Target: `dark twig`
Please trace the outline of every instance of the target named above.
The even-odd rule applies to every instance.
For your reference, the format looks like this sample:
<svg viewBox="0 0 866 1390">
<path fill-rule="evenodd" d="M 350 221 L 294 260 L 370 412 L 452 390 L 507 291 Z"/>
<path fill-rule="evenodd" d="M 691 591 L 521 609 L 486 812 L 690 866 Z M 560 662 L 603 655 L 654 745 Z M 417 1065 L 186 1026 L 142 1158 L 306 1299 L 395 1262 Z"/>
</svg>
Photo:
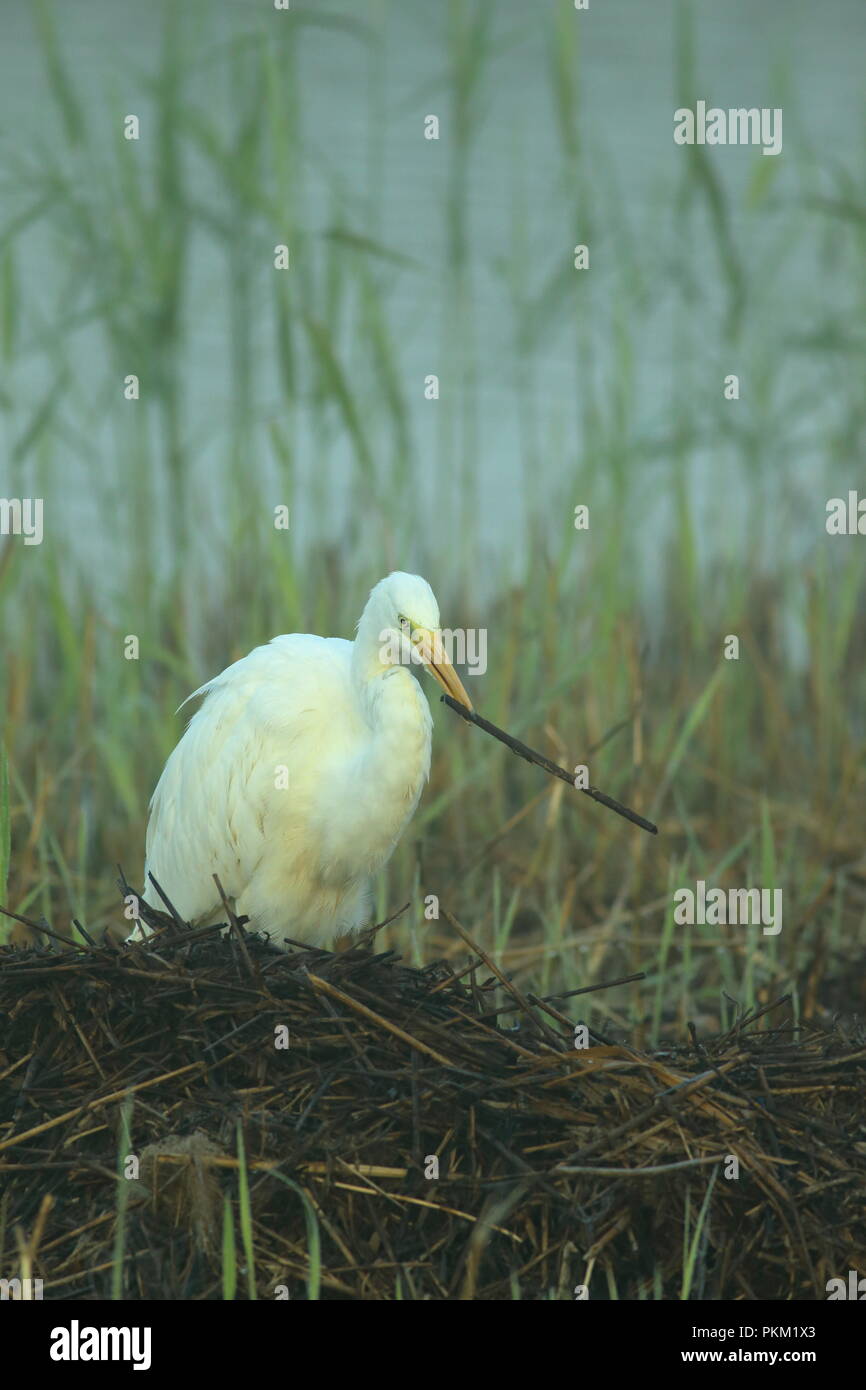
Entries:
<svg viewBox="0 0 866 1390">
<path fill-rule="evenodd" d="M 68 947 L 72 947 L 86 953 L 90 953 L 90 947 L 84 944 L 50 929 L 45 924 L 15 913 L 0 905 L 0 911 L 3 915 L 55 940 Z"/>
<path fill-rule="evenodd" d="M 477 726 L 501 742 L 517 755 L 570 785 L 575 786 L 574 779 L 567 771 L 542 754 L 524 744 L 475 712 L 470 710 L 449 695 L 442 695 L 441 700 L 468 722 Z M 591 786 L 574 788 L 595 801 L 650 833 L 658 834 L 658 826 L 595 787 Z"/>
</svg>

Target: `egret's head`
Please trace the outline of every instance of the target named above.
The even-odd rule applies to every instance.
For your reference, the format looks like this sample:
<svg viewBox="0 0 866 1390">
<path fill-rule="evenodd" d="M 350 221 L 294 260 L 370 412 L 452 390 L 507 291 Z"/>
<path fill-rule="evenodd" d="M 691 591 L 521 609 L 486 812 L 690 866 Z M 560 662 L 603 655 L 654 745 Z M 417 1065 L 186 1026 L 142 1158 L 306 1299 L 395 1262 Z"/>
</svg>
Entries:
<svg viewBox="0 0 866 1390">
<path fill-rule="evenodd" d="M 442 643 L 438 602 L 430 586 L 421 576 L 395 571 L 379 582 L 372 591 L 359 626 L 376 635 L 379 646 L 379 659 L 382 664 L 389 666 L 424 664 L 447 694 L 471 710 L 472 703 L 451 663 Z"/>
</svg>

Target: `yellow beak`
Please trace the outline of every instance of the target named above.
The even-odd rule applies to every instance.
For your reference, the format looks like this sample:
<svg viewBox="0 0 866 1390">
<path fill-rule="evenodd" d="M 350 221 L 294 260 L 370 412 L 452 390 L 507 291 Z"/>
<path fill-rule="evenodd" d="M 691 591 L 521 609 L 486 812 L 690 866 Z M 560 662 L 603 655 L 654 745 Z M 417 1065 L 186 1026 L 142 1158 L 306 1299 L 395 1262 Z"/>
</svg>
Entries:
<svg viewBox="0 0 866 1390">
<path fill-rule="evenodd" d="M 446 654 L 439 633 L 417 627 L 412 630 L 411 640 L 422 662 L 427 666 L 434 677 L 447 694 L 472 711 L 473 705 L 464 687 Z"/>
</svg>

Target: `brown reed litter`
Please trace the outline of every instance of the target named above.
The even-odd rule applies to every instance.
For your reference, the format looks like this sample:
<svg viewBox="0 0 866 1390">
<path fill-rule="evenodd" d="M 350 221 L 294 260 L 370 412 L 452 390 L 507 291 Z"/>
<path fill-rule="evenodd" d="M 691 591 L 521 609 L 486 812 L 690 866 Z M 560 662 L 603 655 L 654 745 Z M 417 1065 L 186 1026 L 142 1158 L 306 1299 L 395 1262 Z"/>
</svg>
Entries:
<svg viewBox="0 0 866 1390">
<path fill-rule="evenodd" d="M 620 1044 L 573 1046 L 578 1000 L 540 1003 L 490 972 L 486 958 L 459 978 L 444 964 L 413 970 L 367 942 L 339 954 L 301 947 L 286 955 L 235 925 L 227 937 L 212 928 L 191 932 L 154 913 L 166 930 L 145 945 L 0 950 L 0 1275 L 40 1276 L 48 1298 L 221 1299 L 235 1262 L 238 1298 L 571 1299 L 583 1284 L 592 1298 L 824 1299 L 827 1279 L 866 1270 L 866 1048 L 863 1037 L 792 1025 L 784 1000 L 711 1039 L 693 1037 L 649 1055 Z"/>
</svg>

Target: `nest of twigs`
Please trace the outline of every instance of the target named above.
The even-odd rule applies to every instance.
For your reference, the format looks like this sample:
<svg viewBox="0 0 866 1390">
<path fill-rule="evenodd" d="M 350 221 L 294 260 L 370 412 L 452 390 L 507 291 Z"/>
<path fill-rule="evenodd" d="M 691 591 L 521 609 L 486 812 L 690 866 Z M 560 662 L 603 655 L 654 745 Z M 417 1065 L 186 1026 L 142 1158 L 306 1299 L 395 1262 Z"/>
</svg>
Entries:
<svg viewBox="0 0 866 1390">
<path fill-rule="evenodd" d="M 592 1298 L 823 1299 L 827 1281 L 862 1269 L 866 1242 L 866 1048 L 862 1036 L 792 1026 L 784 1000 L 747 1017 L 720 1037 L 687 1039 L 652 1055 L 590 1034 L 587 1047 L 574 1047 L 580 1001 L 525 998 L 466 937 L 473 965 L 459 976 L 446 964 L 413 970 L 368 940 L 340 954 L 305 948 L 281 952 L 239 926 L 191 931 L 155 913 L 164 930 L 141 946 L 79 945 L 72 950 L 0 948 L 0 1271 L 42 1278 L 45 1298 L 211 1299 L 224 1297 L 502 1299 L 574 1298 L 583 1286 Z"/>
</svg>

